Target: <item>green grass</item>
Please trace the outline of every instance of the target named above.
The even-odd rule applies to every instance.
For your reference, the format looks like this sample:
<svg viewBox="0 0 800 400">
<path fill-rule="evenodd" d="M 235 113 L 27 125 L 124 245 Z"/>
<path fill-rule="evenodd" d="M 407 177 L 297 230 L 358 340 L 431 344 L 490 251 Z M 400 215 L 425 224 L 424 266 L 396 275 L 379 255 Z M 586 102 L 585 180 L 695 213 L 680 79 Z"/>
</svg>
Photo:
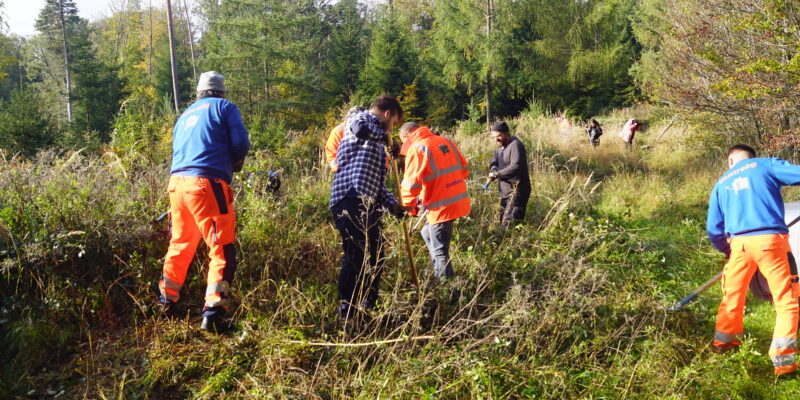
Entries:
<svg viewBox="0 0 800 400">
<path fill-rule="evenodd" d="M 724 167 L 722 158 L 708 158 L 709 151 L 686 144 L 684 127 L 673 127 L 656 143 L 659 124 L 638 136 L 647 147 L 626 153 L 615 135 L 627 115 L 620 113 L 601 119 L 606 133 L 598 150 L 587 147 L 581 129 L 556 125 L 550 118 L 524 116 L 512 124 L 528 147 L 534 188 L 525 223 L 504 234 L 496 229 L 497 201 L 494 191 L 480 191 L 493 145 L 487 137 L 457 133 L 453 136 L 471 163 L 472 214 L 457 223 L 452 252 L 462 298 L 451 304 L 445 290 L 415 291 L 409 279 L 398 221 L 386 217 L 386 268 L 375 324 L 357 333 L 345 333 L 334 315 L 340 244 L 326 205 L 331 179 L 320 154 L 324 132 L 299 133 L 277 154 L 258 154 L 248 161 L 249 170 L 283 169 L 284 189 L 276 198 L 236 178 L 240 265 L 236 280 L 235 311 L 241 327 L 231 336 L 211 335 L 197 330 L 204 289 L 205 257 L 197 256 L 181 299 L 187 318 L 167 319 L 154 311 L 156 284 L 167 242 L 164 224 L 150 222 L 166 208 L 165 166 L 142 163 L 148 157 L 43 154 L 35 160 L 0 163 L 0 269 L 2 351 L 12 357 L 0 369 L 0 393 L 13 396 L 79 398 L 220 398 L 417 399 L 616 398 L 729 399 L 792 398 L 800 394 L 797 377 L 775 381 L 767 354 L 774 317 L 771 305 L 750 298 L 745 321 L 747 336 L 738 353 L 717 356 L 709 351 L 720 292 L 716 285 L 683 311 L 670 313 L 665 309 L 720 270 L 722 263 L 704 235 L 708 191 Z M 414 234 L 415 257 L 424 283 L 431 271 L 422 239 Z M 647 111 L 635 110 L 636 118 L 646 120 Z"/>
</svg>

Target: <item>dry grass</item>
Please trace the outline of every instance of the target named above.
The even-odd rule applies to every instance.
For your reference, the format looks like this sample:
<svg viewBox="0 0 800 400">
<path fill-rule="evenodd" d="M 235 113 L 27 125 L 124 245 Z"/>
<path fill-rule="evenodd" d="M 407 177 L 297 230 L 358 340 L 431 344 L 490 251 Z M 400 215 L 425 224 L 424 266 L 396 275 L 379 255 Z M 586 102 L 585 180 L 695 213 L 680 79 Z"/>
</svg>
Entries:
<svg viewBox="0 0 800 400">
<path fill-rule="evenodd" d="M 494 145 L 486 136 L 453 135 L 473 167 L 469 185 L 474 213 L 458 222 L 452 250 L 460 296 L 452 300 L 447 286 L 417 291 L 409 281 L 398 223 L 386 217 L 386 267 L 380 304 L 370 320 L 351 330 L 343 329 L 334 312 L 340 241 L 326 209 L 330 178 L 317 147 L 323 133 L 301 135 L 279 155 L 260 154 L 249 161 L 251 169 L 284 168 L 284 193 L 276 198 L 239 179 L 236 184 L 241 262 L 236 281 L 236 315 L 241 327 L 231 336 L 209 335 L 197 329 L 204 285 L 204 258 L 198 256 L 183 296 L 186 318 L 167 318 L 154 310 L 155 287 L 166 242 L 162 225 L 148 223 L 166 207 L 163 189 L 166 173 L 156 168 L 131 168 L 110 155 L 103 159 L 81 154 L 47 155 L 30 162 L 6 161 L 0 165 L 0 236 L 4 291 L 14 293 L 27 308 L 9 308 L 14 320 L 1 326 L 14 361 L 25 370 L 3 369 L 4 391 L 42 397 L 61 392 L 69 398 L 308 398 L 312 399 L 439 398 L 453 399 L 682 397 L 695 398 L 703 392 L 697 375 L 675 373 L 690 367 L 702 347 L 696 314 L 667 315 L 663 306 L 676 295 L 663 292 L 663 250 L 621 223 L 622 218 L 673 218 L 658 212 L 672 203 L 681 207 L 699 202 L 712 173 L 681 142 L 682 127 L 672 127 L 657 145 L 650 141 L 661 126 L 650 127 L 639 136 L 649 147 L 626 153 L 615 134 L 629 115 L 646 119 L 636 109 L 603 119 L 605 134 L 598 149 L 589 147 L 580 128 L 566 129 L 550 117 L 524 118 L 514 122 L 518 135 L 528 146 L 533 189 L 526 222 L 506 232 L 496 230 L 497 202 L 495 192 L 480 190 Z M 421 239 L 415 235 L 416 258 L 424 288 L 430 278 L 429 261 Z M 37 354 L 32 363 L 21 365 L 22 350 L 61 347 L 55 355 Z M 48 344 L 57 325 L 67 334 L 59 341 Z M 16 333 L 10 327 L 23 325 L 23 321 L 37 321 Z"/>
</svg>

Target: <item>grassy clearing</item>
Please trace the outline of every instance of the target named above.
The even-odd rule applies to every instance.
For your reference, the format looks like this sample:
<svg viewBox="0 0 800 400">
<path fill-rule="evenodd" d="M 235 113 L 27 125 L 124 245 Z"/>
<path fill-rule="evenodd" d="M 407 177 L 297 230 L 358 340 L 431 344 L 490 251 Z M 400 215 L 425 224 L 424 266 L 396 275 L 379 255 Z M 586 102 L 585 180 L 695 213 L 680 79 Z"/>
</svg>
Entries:
<svg viewBox="0 0 800 400">
<path fill-rule="evenodd" d="M 0 367 L 0 392 L 13 396 L 77 398 L 423 398 L 427 399 L 582 398 L 789 398 L 800 394 L 797 378 L 775 382 L 766 353 L 774 318 L 770 305 L 751 299 L 746 320 L 748 336 L 741 352 L 721 357 L 708 352 L 719 291 L 716 286 L 685 312 L 669 313 L 664 309 L 719 270 L 720 260 L 704 237 L 706 198 L 724 163 L 685 143 L 686 130 L 679 126 L 661 132 L 668 122 L 647 121 L 647 111 L 631 110 L 599 119 L 605 130 L 599 149 L 590 149 L 581 130 L 542 116 L 523 116 L 512 124 L 528 147 L 534 189 L 525 223 L 506 233 L 496 231 L 496 193 L 480 190 L 494 146 L 486 137 L 457 132 L 454 137 L 472 164 L 471 191 L 474 213 L 458 222 L 452 250 L 462 296 L 452 303 L 442 290 L 416 292 L 410 284 L 402 249 L 402 234 L 395 220 L 387 217 L 387 267 L 375 323 L 358 333 L 346 334 L 336 323 L 334 311 L 339 241 L 326 206 L 330 181 L 319 151 L 323 132 L 299 133 L 280 154 L 259 154 L 248 163 L 251 171 L 282 167 L 284 187 L 277 198 L 259 190 L 259 178 L 235 181 L 240 228 L 238 240 L 241 262 L 235 284 L 237 316 L 242 326 L 233 336 L 212 336 L 197 330 L 204 289 L 204 258 L 198 256 L 182 298 L 186 318 L 168 319 L 154 311 L 156 286 L 167 241 L 164 224 L 150 222 L 166 208 L 166 165 L 137 164 L 134 157 L 45 154 L 31 161 L 6 161 L 0 164 L 0 258 L 2 265 L 2 344 L 10 361 Z M 626 153 L 615 134 L 630 115 L 646 122 L 648 129 L 638 137 L 645 147 Z M 425 282 L 431 271 L 422 239 L 415 235 L 416 258 Z"/>
</svg>

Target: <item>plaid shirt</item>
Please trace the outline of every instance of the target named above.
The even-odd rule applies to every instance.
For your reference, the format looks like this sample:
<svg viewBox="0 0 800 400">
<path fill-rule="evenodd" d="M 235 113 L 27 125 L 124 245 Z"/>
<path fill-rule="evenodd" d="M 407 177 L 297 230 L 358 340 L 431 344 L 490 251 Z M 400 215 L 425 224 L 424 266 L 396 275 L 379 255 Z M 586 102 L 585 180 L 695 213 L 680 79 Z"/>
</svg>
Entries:
<svg viewBox="0 0 800 400">
<path fill-rule="evenodd" d="M 331 208 L 346 196 L 352 188 L 359 197 L 375 201 L 379 207 L 398 203 L 397 199 L 388 191 L 385 185 L 386 171 L 386 156 L 384 145 L 387 141 L 387 137 L 377 117 L 366 111 L 351 116 L 346 123 L 346 128 L 336 155 L 338 169 L 334 177 L 330 203 Z"/>
</svg>

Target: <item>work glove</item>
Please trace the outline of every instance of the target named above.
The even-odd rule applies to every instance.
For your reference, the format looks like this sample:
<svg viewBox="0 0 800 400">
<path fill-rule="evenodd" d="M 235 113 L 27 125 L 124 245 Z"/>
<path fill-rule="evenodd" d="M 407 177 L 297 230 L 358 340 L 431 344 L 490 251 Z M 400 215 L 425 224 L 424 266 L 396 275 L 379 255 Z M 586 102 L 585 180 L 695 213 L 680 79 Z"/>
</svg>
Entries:
<svg viewBox="0 0 800 400">
<path fill-rule="evenodd" d="M 394 203 L 388 207 L 389 212 L 394 216 L 399 219 L 401 219 L 407 216 L 407 208 L 403 206 L 399 203 Z"/>
<path fill-rule="evenodd" d="M 488 174 L 488 175 L 490 179 L 496 179 L 498 176 L 496 171 L 493 171 Z"/>
</svg>

